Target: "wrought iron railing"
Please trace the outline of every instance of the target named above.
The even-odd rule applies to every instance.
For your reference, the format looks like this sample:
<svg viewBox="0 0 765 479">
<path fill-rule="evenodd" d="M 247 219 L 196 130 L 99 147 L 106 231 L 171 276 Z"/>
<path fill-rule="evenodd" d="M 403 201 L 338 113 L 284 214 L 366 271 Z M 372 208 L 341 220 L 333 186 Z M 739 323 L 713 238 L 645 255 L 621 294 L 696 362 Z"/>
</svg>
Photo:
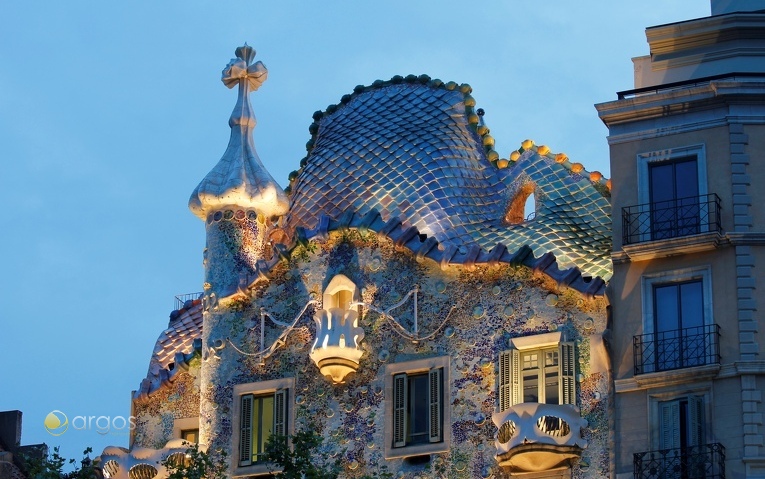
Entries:
<svg viewBox="0 0 765 479">
<path fill-rule="evenodd" d="M 178 310 L 182 309 L 187 301 L 191 300 L 191 301 L 199 299 L 203 294 L 203 292 L 195 292 L 193 293 L 189 293 L 177 295 L 174 298 L 174 310 Z"/>
<path fill-rule="evenodd" d="M 633 337 L 634 369 L 636 375 L 641 374 L 711 364 L 720 363 L 719 344 L 720 327 L 716 324 L 638 335 Z"/>
<path fill-rule="evenodd" d="M 720 214 L 721 208 L 720 199 L 715 193 L 710 194 L 631 206 L 622 208 L 622 228 L 624 245 L 656 240 L 673 238 L 708 232 L 722 232 Z"/>
<path fill-rule="evenodd" d="M 634 470 L 634 479 L 725 479 L 725 449 L 720 443 L 644 452 L 634 454 L 633 464 Z"/>
</svg>

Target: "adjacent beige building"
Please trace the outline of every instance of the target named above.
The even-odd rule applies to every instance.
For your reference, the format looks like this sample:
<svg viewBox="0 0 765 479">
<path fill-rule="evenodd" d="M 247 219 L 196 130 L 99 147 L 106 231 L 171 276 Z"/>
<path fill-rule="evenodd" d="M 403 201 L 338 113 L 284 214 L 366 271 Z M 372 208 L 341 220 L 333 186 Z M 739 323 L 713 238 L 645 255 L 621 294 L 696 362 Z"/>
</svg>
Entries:
<svg viewBox="0 0 765 479">
<path fill-rule="evenodd" d="M 759 325 L 758 290 L 765 282 L 765 210 L 757 206 L 765 203 L 765 7 L 762 1 L 712 0 L 711 16 L 646 29 L 651 55 L 635 58 L 635 89 L 618 93 L 618 100 L 597 105 L 599 115 L 609 129 L 612 183 L 614 273 L 609 285 L 612 314 L 612 353 L 614 380 L 614 416 L 613 475 L 618 478 L 765 478 L 762 390 L 765 386 L 765 362 L 760 354 L 763 334 Z"/>
</svg>

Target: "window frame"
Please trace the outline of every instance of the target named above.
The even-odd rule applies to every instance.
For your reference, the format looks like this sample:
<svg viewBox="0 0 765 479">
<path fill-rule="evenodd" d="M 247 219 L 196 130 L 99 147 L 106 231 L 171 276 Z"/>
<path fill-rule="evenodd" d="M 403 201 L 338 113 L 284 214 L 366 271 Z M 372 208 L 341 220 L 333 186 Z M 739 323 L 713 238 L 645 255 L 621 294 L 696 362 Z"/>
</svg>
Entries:
<svg viewBox="0 0 765 479">
<path fill-rule="evenodd" d="M 701 280 L 702 286 L 702 299 L 703 325 L 708 326 L 714 324 L 711 265 L 703 265 L 694 267 L 646 274 L 641 277 L 643 318 L 642 322 L 643 334 L 655 334 L 656 315 L 654 297 L 655 286 L 668 285 L 674 283 L 682 283 L 695 280 Z"/>
<path fill-rule="evenodd" d="M 650 203 L 650 164 L 678 160 L 685 157 L 696 157 L 697 167 L 698 195 L 701 196 L 708 194 L 707 183 L 707 176 L 705 144 L 697 144 L 686 146 L 640 153 L 637 154 L 638 196 L 638 204 L 646 204 Z"/>
<path fill-rule="evenodd" d="M 295 378 L 291 377 L 266 381 L 235 385 L 233 393 L 232 422 L 232 434 L 233 472 L 232 477 L 236 477 L 267 474 L 271 472 L 267 463 L 259 462 L 242 465 L 240 454 L 242 419 L 242 397 L 247 395 L 262 396 L 274 394 L 280 391 L 287 391 L 285 406 L 285 435 L 289 436 L 294 434 L 294 402 Z"/>
<path fill-rule="evenodd" d="M 523 371 L 522 362 L 523 354 L 538 351 L 540 354 L 551 349 L 558 348 L 559 353 L 558 364 L 558 371 L 559 405 L 568 404 L 576 405 L 577 396 L 576 389 L 576 376 L 577 368 L 575 343 L 570 341 L 564 341 L 561 332 L 551 332 L 536 335 L 512 338 L 509 345 L 510 349 L 500 352 L 498 360 L 497 382 L 498 392 L 498 402 L 497 406 L 498 412 L 503 412 L 518 404 L 523 404 Z M 538 390 L 544 388 L 544 383 L 538 384 Z"/>
<path fill-rule="evenodd" d="M 385 368 L 384 384 L 385 410 L 385 459 L 391 459 L 445 452 L 450 450 L 451 437 L 449 425 L 451 424 L 450 401 L 450 376 L 449 371 L 450 357 L 446 356 L 436 357 L 399 363 L 387 364 Z M 439 441 L 415 444 L 396 445 L 394 434 L 396 420 L 395 416 L 397 407 L 394 382 L 397 377 L 425 374 L 432 375 L 435 371 L 439 371 L 440 377 L 440 436 Z M 408 396 L 404 396 L 404 400 L 408 400 Z M 429 407 L 433 407 L 433 405 L 429 403 Z"/>
<path fill-rule="evenodd" d="M 703 431 L 701 441 L 701 445 L 717 442 L 714 437 L 712 429 L 712 415 L 713 399 L 710 385 L 708 383 L 684 390 L 680 394 L 676 391 L 671 391 L 657 392 L 649 394 L 648 409 L 648 418 L 650 450 L 662 450 L 662 405 L 674 401 L 678 401 L 686 398 L 697 397 L 701 400 L 701 409 L 703 416 L 703 420 L 701 426 Z"/>
<path fill-rule="evenodd" d="M 638 153 L 636 159 L 638 187 L 637 193 L 639 205 L 651 205 L 651 191 L 650 168 L 651 164 L 674 161 L 688 157 L 696 157 L 698 192 L 699 198 L 708 194 L 708 186 L 705 144 L 694 144 L 685 146 L 647 152 Z M 640 240 L 635 243 L 642 243 L 650 241 L 660 241 L 664 239 L 653 239 L 653 219 L 642 226 L 639 231 Z M 700 225 L 699 233 L 705 233 L 710 231 L 708 225 Z"/>
<path fill-rule="evenodd" d="M 197 432 L 200 428 L 199 423 L 199 417 L 191 417 L 187 418 L 180 418 L 174 419 L 173 424 L 173 430 L 172 437 L 176 439 L 183 439 L 182 435 L 184 431 L 195 430 L 196 428 Z"/>
</svg>

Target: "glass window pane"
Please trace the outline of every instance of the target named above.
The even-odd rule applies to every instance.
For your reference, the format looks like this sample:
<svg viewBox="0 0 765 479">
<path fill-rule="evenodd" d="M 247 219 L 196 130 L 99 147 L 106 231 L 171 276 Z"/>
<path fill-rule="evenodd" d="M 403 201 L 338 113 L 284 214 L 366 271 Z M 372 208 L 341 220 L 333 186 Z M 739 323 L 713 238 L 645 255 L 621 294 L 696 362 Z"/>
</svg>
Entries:
<svg viewBox="0 0 765 479">
<path fill-rule="evenodd" d="M 409 395 L 408 406 L 408 420 L 409 430 L 407 436 L 407 444 L 411 443 L 414 444 L 428 442 L 428 420 L 429 416 L 428 411 L 429 407 L 428 394 L 428 378 L 427 374 L 417 374 L 419 375 L 408 376 L 408 391 Z"/>
<path fill-rule="evenodd" d="M 666 285 L 664 286 L 657 286 L 654 288 L 655 316 L 655 324 L 657 333 L 676 330 L 680 328 L 679 320 L 678 289 L 677 285 Z"/>
<path fill-rule="evenodd" d="M 650 164 L 650 203 L 657 203 L 674 199 L 674 169 L 672 163 Z"/>
<path fill-rule="evenodd" d="M 259 449 L 259 453 L 265 452 L 265 446 L 266 442 L 272 433 L 274 416 L 273 418 L 274 408 L 274 396 L 267 396 L 262 398 L 261 397 L 262 402 L 261 411 L 262 411 L 261 420 L 259 426 L 262 430 L 260 447 Z"/>
<path fill-rule="evenodd" d="M 681 320 L 683 328 L 691 328 L 703 326 L 703 302 L 702 281 L 695 281 L 693 282 L 685 283 L 680 286 L 681 300 L 681 311 L 682 315 Z"/>
<path fill-rule="evenodd" d="M 538 368 L 538 357 L 537 353 L 527 353 L 523 355 L 523 369 L 525 370 L 534 369 Z"/>
<path fill-rule="evenodd" d="M 696 197 L 699 195 L 698 186 L 697 163 L 695 158 L 684 161 L 680 161 L 675 164 L 675 172 L 676 192 L 677 198 Z"/>
<path fill-rule="evenodd" d="M 533 371 L 533 374 L 523 374 L 523 402 L 530 402 L 535 403 L 539 401 L 539 380 L 537 371 Z"/>
</svg>

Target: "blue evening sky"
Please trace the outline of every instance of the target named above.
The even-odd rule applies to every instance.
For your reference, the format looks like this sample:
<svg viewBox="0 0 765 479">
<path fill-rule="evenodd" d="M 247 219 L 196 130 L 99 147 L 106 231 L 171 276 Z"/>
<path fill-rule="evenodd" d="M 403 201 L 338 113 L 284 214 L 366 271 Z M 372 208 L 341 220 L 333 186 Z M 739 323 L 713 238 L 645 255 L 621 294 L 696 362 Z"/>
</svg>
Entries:
<svg viewBox="0 0 765 479">
<path fill-rule="evenodd" d="M 644 27 L 710 15 L 708 0 L 605 0 L 411 1 L 235 1 L 132 1 L 2 2 L 0 10 L 0 199 L 7 208 L 0 227 L 0 365 L 0 410 L 19 409 L 24 413 L 23 443 L 61 445 L 64 456 L 77 457 L 88 444 L 98 453 L 107 445 L 128 446 L 126 433 L 71 429 L 55 438 L 42 427 L 45 416 L 54 409 L 70 416 L 130 416 L 130 394 L 145 376 L 156 338 L 167 325 L 175 294 L 201 291 L 204 227 L 185 206 L 192 190 L 221 157 L 229 137 L 227 121 L 237 96 L 220 82 L 220 73 L 239 45 L 249 42 L 269 69 L 269 79 L 251 98 L 259 121 L 254 140 L 261 159 L 281 186 L 304 155 L 312 113 L 336 102 L 356 85 L 413 73 L 469 84 L 504 158 L 527 137 L 608 176 L 607 132 L 592 104 L 616 99 L 616 91 L 633 88 L 632 57 L 648 54 Z"/>
</svg>

